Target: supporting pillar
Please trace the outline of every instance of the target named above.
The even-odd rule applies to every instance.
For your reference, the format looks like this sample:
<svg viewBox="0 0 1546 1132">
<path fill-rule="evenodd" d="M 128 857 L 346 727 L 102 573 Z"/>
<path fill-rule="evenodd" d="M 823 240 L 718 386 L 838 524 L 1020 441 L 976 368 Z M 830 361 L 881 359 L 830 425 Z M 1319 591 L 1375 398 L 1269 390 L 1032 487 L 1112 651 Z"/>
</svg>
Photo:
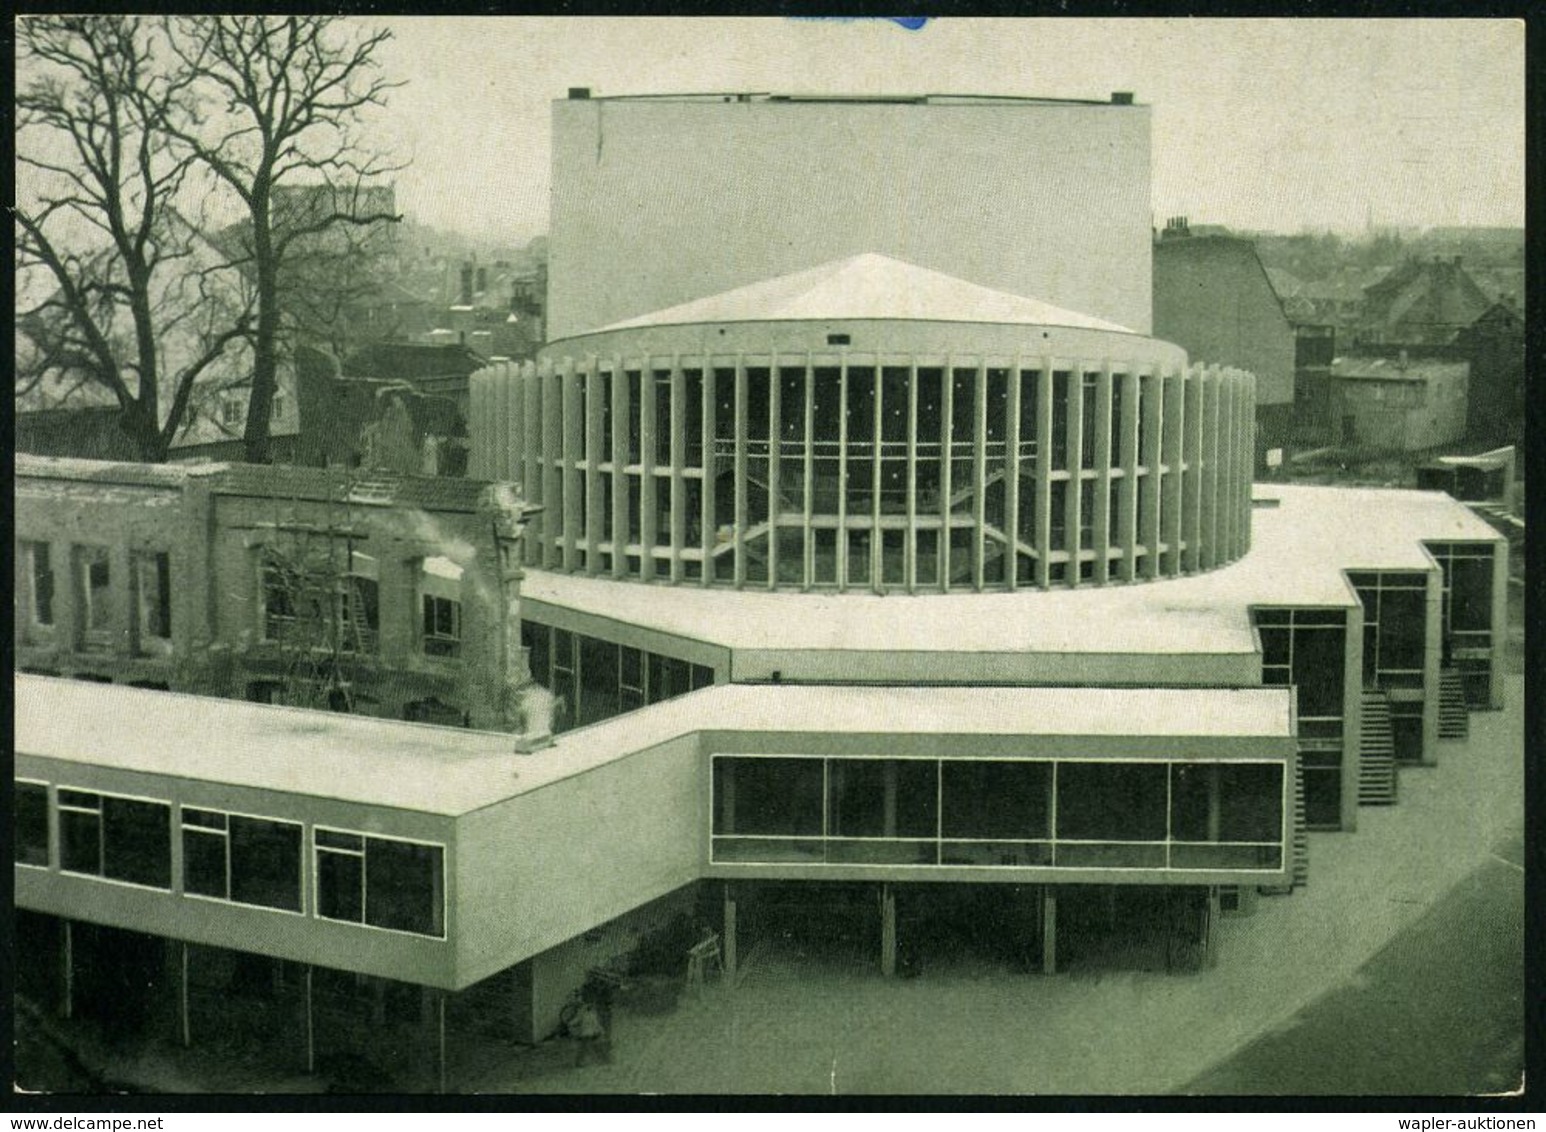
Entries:
<svg viewBox="0 0 1546 1132">
<path fill-rule="evenodd" d="M 1220 895 L 1218 886 L 1212 886 L 1208 889 L 1207 904 L 1203 928 L 1204 965 L 1211 968 L 1217 965 L 1216 936 L 1216 927 L 1220 914 Z"/>
<path fill-rule="evenodd" d="M 304 984 L 304 1021 L 306 1064 L 307 1074 L 316 1072 L 316 1058 L 313 1004 L 313 966 L 309 963 L 305 965 Z"/>
<path fill-rule="evenodd" d="M 63 926 L 61 956 L 61 986 L 60 1015 L 67 1020 L 73 1018 L 74 981 L 73 972 L 73 939 L 72 922 L 66 919 L 62 921 Z"/>
<path fill-rule="evenodd" d="M 881 971 L 883 976 L 888 977 L 894 976 L 896 972 L 897 945 L 895 895 L 892 885 L 882 882 L 880 890 L 881 932 Z"/>
<path fill-rule="evenodd" d="M 1504 707 L 1504 671 L 1503 662 L 1509 642 L 1509 625 L 1508 614 L 1510 581 L 1509 558 L 1509 544 L 1505 539 L 1493 544 L 1490 632 L 1491 649 L 1489 661 L 1489 697 L 1488 708 L 1498 711 Z M 1513 463 L 1510 459 L 1510 484 L 1513 476 Z"/>
<path fill-rule="evenodd" d="M 435 997 L 438 1035 L 437 1048 L 437 1091 L 442 1094 L 447 1093 L 447 1061 L 445 991 L 437 990 L 432 992 Z"/>
<path fill-rule="evenodd" d="M 1057 897 L 1054 889 L 1050 886 L 1045 886 L 1043 890 L 1042 917 L 1042 966 L 1044 974 L 1051 975 L 1056 973 L 1056 929 Z"/>
<path fill-rule="evenodd" d="M 732 988 L 736 985 L 737 969 L 737 903 L 734 896 L 734 891 L 729 881 L 724 885 L 722 957 L 725 984 Z"/>
<path fill-rule="evenodd" d="M 178 982 L 179 1000 L 179 1038 L 182 1046 L 188 1049 L 191 1045 L 191 1035 L 189 993 L 189 947 L 187 941 L 179 941 L 179 978 Z"/>
</svg>

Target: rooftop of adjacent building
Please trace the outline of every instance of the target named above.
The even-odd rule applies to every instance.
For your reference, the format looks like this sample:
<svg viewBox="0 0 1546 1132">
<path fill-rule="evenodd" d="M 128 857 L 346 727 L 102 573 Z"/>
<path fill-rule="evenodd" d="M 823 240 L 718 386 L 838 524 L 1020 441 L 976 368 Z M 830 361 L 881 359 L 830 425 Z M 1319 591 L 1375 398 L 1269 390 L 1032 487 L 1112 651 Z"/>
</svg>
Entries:
<svg viewBox="0 0 1546 1132">
<path fill-rule="evenodd" d="M 372 506 L 402 506 L 451 511 L 475 511 L 489 486 L 485 481 L 446 477 L 415 476 L 347 469 L 233 463 L 147 464 L 18 454 L 13 462 L 17 496 L 78 494 L 80 485 L 94 485 L 106 491 L 121 486 L 179 489 L 194 481 L 205 482 L 213 494 Z"/>
<path fill-rule="evenodd" d="M 745 650 L 823 650 L 845 652 L 1130 654 L 1135 655 L 1240 655 L 1258 651 L 1249 613 L 1252 606 L 1351 607 L 1358 599 L 1344 577 L 1344 570 L 1432 570 L 1434 563 L 1423 541 L 1501 541 L 1494 529 L 1442 492 L 1257 484 L 1251 550 L 1234 564 L 1181 578 L 1081 588 L 988 593 L 896 595 L 732 591 L 692 586 L 662 586 L 529 570 L 523 582 L 523 598 L 719 646 Z"/>
<path fill-rule="evenodd" d="M 827 103 L 905 105 L 979 105 L 1116 106 L 1144 105 L 1135 102 L 1133 92 L 1114 91 L 1108 100 L 1063 98 L 993 94 L 947 93 L 844 94 L 813 92 L 693 92 L 611 95 L 603 96 L 586 87 L 570 87 L 565 101 L 609 101 L 701 103 L 795 103 Z"/>
<path fill-rule="evenodd" d="M 299 794 L 448 816 L 465 814 L 696 732 L 803 733 L 870 735 L 898 732 L 952 736 L 1057 736 L 1286 737 L 1292 735 L 1291 693 L 1278 689 L 982 688 L 720 685 L 563 734 L 550 746 L 529 755 L 515 753 L 513 735 L 24 675 L 15 677 L 15 748 L 20 754 L 122 770 Z"/>
<path fill-rule="evenodd" d="M 1051 304 L 974 284 L 956 277 L 876 253 L 864 252 L 601 327 L 596 333 L 670 325 L 831 320 L 905 320 L 1059 326 L 1132 334 L 1129 328 Z"/>
</svg>

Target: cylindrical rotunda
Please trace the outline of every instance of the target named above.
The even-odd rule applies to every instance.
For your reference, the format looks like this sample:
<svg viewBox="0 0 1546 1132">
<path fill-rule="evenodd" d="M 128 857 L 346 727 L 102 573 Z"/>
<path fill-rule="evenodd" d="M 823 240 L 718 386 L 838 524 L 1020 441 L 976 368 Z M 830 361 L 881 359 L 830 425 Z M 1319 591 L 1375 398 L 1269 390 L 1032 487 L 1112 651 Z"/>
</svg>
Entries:
<svg viewBox="0 0 1546 1132">
<path fill-rule="evenodd" d="M 1191 365 L 1180 348 L 1114 325 L 869 254 L 748 287 L 548 345 L 536 363 L 495 365 L 472 377 L 472 475 L 522 482 L 527 500 L 542 507 L 526 544 L 527 565 L 594 575 L 741 588 L 918 593 L 1082 585 L 1176 576 L 1228 563 L 1249 549 L 1255 379 L 1241 371 Z"/>
</svg>

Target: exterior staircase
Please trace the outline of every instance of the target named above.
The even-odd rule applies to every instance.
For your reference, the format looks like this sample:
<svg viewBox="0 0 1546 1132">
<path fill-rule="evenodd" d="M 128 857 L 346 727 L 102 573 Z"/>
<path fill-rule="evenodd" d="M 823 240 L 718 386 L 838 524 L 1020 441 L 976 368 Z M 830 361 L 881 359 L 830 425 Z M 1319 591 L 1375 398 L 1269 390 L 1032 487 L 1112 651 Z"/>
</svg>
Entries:
<svg viewBox="0 0 1546 1132">
<path fill-rule="evenodd" d="M 1394 742 L 1388 701 L 1384 693 L 1377 690 L 1365 690 L 1362 697 L 1362 711 L 1358 798 L 1359 805 L 1388 805 L 1397 802 L 1397 778 Z"/>
<path fill-rule="evenodd" d="M 1443 669 L 1440 674 L 1438 735 L 1440 739 L 1461 740 L 1468 738 L 1469 730 L 1469 716 L 1463 681 L 1459 672 L 1453 669 Z"/>
<path fill-rule="evenodd" d="M 1291 874 L 1293 887 L 1303 887 L 1308 883 L 1309 863 L 1309 847 L 1306 817 L 1306 804 L 1303 766 L 1296 759 L 1291 857 Z"/>
</svg>

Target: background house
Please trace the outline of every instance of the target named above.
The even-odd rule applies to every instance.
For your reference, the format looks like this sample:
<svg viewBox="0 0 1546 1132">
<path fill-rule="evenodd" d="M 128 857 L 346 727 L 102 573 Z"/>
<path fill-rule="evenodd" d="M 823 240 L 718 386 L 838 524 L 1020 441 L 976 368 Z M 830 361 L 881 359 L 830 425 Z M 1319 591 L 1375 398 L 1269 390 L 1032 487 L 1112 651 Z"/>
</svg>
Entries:
<svg viewBox="0 0 1546 1132">
<path fill-rule="evenodd" d="M 1264 449 L 1284 446 L 1291 437 L 1295 395 L 1296 342 L 1294 330 L 1251 241 L 1230 235 L 1194 235 L 1183 217 L 1168 222 L 1153 250 L 1153 334 L 1185 348 L 1192 356 L 1246 369 L 1256 375 L 1256 410 L 1258 465 Z"/>
</svg>

